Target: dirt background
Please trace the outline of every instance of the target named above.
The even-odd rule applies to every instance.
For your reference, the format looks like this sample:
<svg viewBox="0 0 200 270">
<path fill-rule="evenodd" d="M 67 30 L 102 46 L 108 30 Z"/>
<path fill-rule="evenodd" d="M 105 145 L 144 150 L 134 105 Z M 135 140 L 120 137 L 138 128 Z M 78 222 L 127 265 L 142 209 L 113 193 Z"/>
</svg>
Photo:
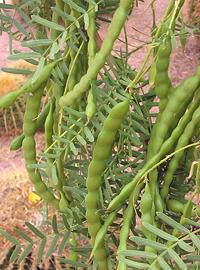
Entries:
<svg viewBox="0 0 200 270">
<path fill-rule="evenodd" d="M 8 135 L 4 134 L 0 138 L 0 227 L 10 230 L 13 226 L 22 227 L 25 220 L 32 222 L 37 225 L 40 225 L 44 219 L 43 209 L 40 204 L 35 205 L 30 203 L 28 196 L 32 189 L 32 186 L 29 181 L 24 167 L 24 163 L 21 150 L 14 152 L 10 152 L 9 147 L 10 140 L 17 134 L 12 134 Z M 186 46 L 184 50 L 179 46 L 175 48 L 172 56 L 170 68 L 170 76 L 174 84 L 176 84 L 186 77 L 194 72 L 199 62 L 200 52 L 200 43 L 194 35 L 189 37 Z M 150 39 L 150 33 L 152 22 L 152 12 L 149 5 L 151 1 L 148 0 L 143 3 L 140 2 L 139 6 L 134 9 L 128 21 L 126 30 L 129 38 L 129 49 L 133 49 L 141 45 Z M 9 53 L 8 44 L 8 35 L 4 32 L 0 37 L 0 67 L 4 67 L 9 64 L 7 57 Z M 136 52 L 130 60 L 130 64 L 132 67 L 137 69 L 142 63 L 147 51 L 148 47 L 145 48 Z M 155 2 L 156 17 L 156 21 L 159 21 L 163 14 L 169 1 L 165 0 L 159 0 Z M 41 133 L 36 137 L 40 148 L 42 144 L 43 134 Z M 105 25 L 103 25 L 99 35 L 103 38 L 106 31 Z M 0 257 L 4 247 L 4 242 L 1 242 L 0 247 Z M 187 20 L 187 5 L 184 9 L 184 16 Z M 19 42 L 14 42 L 13 46 L 19 49 Z M 121 42 L 116 42 L 116 50 L 121 46 Z M 124 36 L 122 32 L 121 39 Z"/>
</svg>

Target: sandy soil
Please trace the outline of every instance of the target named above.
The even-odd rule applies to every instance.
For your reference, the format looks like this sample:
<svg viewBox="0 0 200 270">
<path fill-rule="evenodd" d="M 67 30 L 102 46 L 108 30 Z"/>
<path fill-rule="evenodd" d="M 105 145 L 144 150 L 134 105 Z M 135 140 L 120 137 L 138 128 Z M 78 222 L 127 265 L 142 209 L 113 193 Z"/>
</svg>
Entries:
<svg viewBox="0 0 200 270">
<path fill-rule="evenodd" d="M 27 202 L 27 197 L 32 187 L 28 180 L 24 165 L 22 154 L 20 150 L 16 152 L 9 152 L 9 143 L 13 136 L 2 136 L 0 139 L 0 179 L 1 183 L 0 190 L 0 227 L 11 228 L 13 225 L 18 226 L 23 226 L 24 220 L 32 221 L 39 224 L 42 218 L 41 215 L 40 206 L 34 206 Z M 174 49 L 174 51 L 170 67 L 170 75 L 174 84 L 176 84 L 189 75 L 193 73 L 198 64 L 198 59 L 200 55 L 200 43 L 197 42 L 196 38 L 192 36 L 188 39 L 186 47 L 184 51 L 179 47 Z M 150 37 L 151 15 L 151 10 L 149 7 L 150 0 L 148 0 L 144 3 L 140 3 L 138 8 L 135 8 L 128 21 L 126 29 L 129 39 L 129 50 L 133 49 L 138 46 L 148 41 Z M 8 47 L 8 35 L 4 32 L 0 37 L 0 67 L 4 67 L 8 62 L 6 58 L 9 52 Z M 137 69 L 141 64 L 147 52 L 147 47 L 134 54 L 130 60 L 130 63 L 132 67 Z M 168 0 L 158 0 L 155 5 L 157 17 L 155 21 L 159 21 L 163 14 L 168 3 Z M 103 25 L 100 35 L 103 37 L 107 28 Z M 42 134 L 38 134 L 39 143 L 42 143 Z M 121 43 L 117 41 L 116 45 L 116 49 L 120 49 Z M 18 42 L 14 42 L 13 46 L 19 47 Z"/>
</svg>

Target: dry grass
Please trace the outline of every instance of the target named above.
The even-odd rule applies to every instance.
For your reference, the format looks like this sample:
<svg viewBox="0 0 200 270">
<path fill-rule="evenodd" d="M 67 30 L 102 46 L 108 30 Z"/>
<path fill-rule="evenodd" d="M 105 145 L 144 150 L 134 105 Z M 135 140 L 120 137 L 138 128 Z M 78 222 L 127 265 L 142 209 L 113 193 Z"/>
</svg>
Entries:
<svg viewBox="0 0 200 270">
<path fill-rule="evenodd" d="M 14 227 L 23 227 L 25 221 L 28 221 L 38 225 L 42 222 L 44 218 L 44 214 L 42 212 L 42 203 L 35 204 L 31 203 L 29 199 L 29 195 L 33 190 L 33 186 L 30 181 L 24 165 L 24 162 L 21 149 L 15 152 L 11 152 L 9 149 L 10 137 L 2 136 L 4 137 L 0 137 L 0 181 L 1 185 L 0 192 L 0 228 L 8 229 L 12 231 Z M 43 134 L 37 134 L 36 138 L 38 142 L 37 149 L 43 149 Z M 6 240 L 0 237 L 0 252 L 4 246 Z M 1 260 L 1 253 L 0 258 Z"/>
<path fill-rule="evenodd" d="M 6 229 L 11 228 L 17 226 L 23 226 L 25 220 L 33 221 L 34 223 L 37 222 L 37 215 L 39 215 L 39 209 L 38 205 L 32 205 L 28 200 L 28 196 L 32 189 L 32 185 L 29 180 L 26 171 L 22 169 L 17 169 L 15 170 L 7 171 L 4 173 L 1 172 L 0 181 L 1 181 L 0 202 L 0 225 Z"/>
<path fill-rule="evenodd" d="M 0 86 L 1 84 L 0 92 L 0 96 L 5 94 L 9 92 L 17 90 L 24 82 L 25 80 L 23 76 L 21 75 L 12 74 L 6 73 L 0 73 Z"/>
<path fill-rule="evenodd" d="M 1 74 L 0 72 L 0 86 L 1 84 L 0 91 L 0 96 L 12 91 L 14 91 L 21 87 L 27 79 L 27 76 L 16 74 L 6 73 L 2 72 Z M 12 68 L 21 69 L 26 69 L 34 72 L 35 66 L 23 60 L 19 60 L 9 64 L 8 67 Z"/>
</svg>

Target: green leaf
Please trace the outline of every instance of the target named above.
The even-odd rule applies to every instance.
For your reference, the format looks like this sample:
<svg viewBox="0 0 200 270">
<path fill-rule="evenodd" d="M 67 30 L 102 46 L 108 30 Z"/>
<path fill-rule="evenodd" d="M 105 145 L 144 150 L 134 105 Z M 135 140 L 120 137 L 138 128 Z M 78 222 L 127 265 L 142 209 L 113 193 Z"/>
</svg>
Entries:
<svg viewBox="0 0 200 270">
<path fill-rule="evenodd" d="M 94 142 L 94 138 L 92 133 L 88 127 L 84 127 L 84 132 L 86 136 L 89 141 L 90 142 Z"/>
<path fill-rule="evenodd" d="M 71 124 L 78 127 L 82 128 L 83 124 L 82 121 L 78 121 L 72 118 L 73 117 L 67 117 L 69 118 L 64 117 L 64 119 L 68 120 L 70 123 Z M 74 130 L 74 134 L 76 134 L 77 134 L 77 132 L 75 133 L 75 132 Z"/>
<path fill-rule="evenodd" d="M 182 240 L 179 240 L 178 243 L 179 247 L 183 250 L 187 252 L 193 252 L 196 250 L 194 248 Z"/>
<path fill-rule="evenodd" d="M 58 228 L 57 219 L 55 214 L 52 219 L 52 225 L 54 233 L 57 234 L 59 233 Z"/>
<path fill-rule="evenodd" d="M 8 56 L 8 60 L 18 60 L 23 59 L 23 60 L 35 58 L 40 58 L 41 56 L 41 54 L 36 52 L 30 52 L 28 53 L 19 53 L 13 54 Z"/>
<path fill-rule="evenodd" d="M 44 26 L 48 27 L 48 28 L 56 30 L 61 32 L 65 31 L 65 28 L 64 27 L 53 22 L 47 20 L 37 15 L 33 15 L 31 16 L 32 20 L 33 21 Z"/>
<path fill-rule="evenodd" d="M 176 252 L 172 249 L 168 249 L 168 253 L 172 259 L 176 262 L 180 269 L 185 270 L 187 270 L 187 266 L 186 265 Z"/>
<path fill-rule="evenodd" d="M 30 33 L 26 31 L 26 30 L 21 23 L 14 19 L 12 19 L 12 24 L 22 33 L 27 37 L 31 34 Z"/>
<path fill-rule="evenodd" d="M 58 64 L 55 69 L 59 79 L 62 81 L 66 80 L 65 79 L 65 77 L 63 75 L 63 70 L 61 70 L 61 69 Z"/>
<path fill-rule="evenodd" d="M 48 250 L 46 254 L 46 259 L 50 257 L 55 249 L 57 245 L 59 238 L 59 234 L 56 234 L 53 239 Z"/>
<path fill-rule="evenodd" d="M 55 12 L 61 17 L 65 20 L 73 22 L 75 22 L 75 25 L 78 26 L 77 28 L 81 27 L 80 26 L 78 20 L 74 17 L 64 12 L 58 8 L 57 7 L 53 7 L 52 10 L 53 11 Z"/>
<path fill-rule="evenodd" d="M 31 243 L 33 243 L 33 241 L 26 233 L 21 230 L 17 228 L 14 228 L 14 232 L 18 234 L 20 236 L 25 240 Z"/>
<path fill-rule="evenodd" d="M 158 212 L 156 213 L 158 217 L 173 228 L 184 233 L 189 234 L 190 232 L 189 230 L 182 225 L 178 223 L 171 218 L 164 214 L 160 212 Z"/>
<path fill-rule="evenodd" d="M 1 229 L 0 230 L 0 234 L 6 238 L 8 239 L 6 240 L 8 240 L 15 245 L 20 245 L 19 241 L 16 239 L 6 231 Z"/>
<path fill-rule="evenodd" d="M 131 139 L 131 142 L 134 144 L 132 145 L 139 146 L 142 144 L 139 137 L 135 131 L 133 129 L 131 133 L 132 133 L 132 137 L 131 135 L 130 139 L 130 141 L 128 137 L 128 142 L 129 144 Z"/>
<path fill-rule="evenodd" d="M 190 236 L 193 242 L 193 243 L 198 249 L 200 252 L 200 239 L 197 237 L 199 236 L 197 236 L 193 233 L 191 233 Z"/>
<path fill-rule="evenodd" d="M 85 10 L 81 7 L 74 2 L 76 1 L 68 0 L 64 0 L 62 1 L 66 3 L 71 7 L 72 11 L 73 9 L 77 11 L 77 12 L 84 13 L 85 13 Z"/>
<path fill-rule="evenodd" d="M 40 238 L 43 239 L 47 237 L 33 225 L 30 223 L 29 222 L 25 222 L 26 226 L 36 235 Z"/>
<path fill-rule="evenodd" d="M 144 263 L 142 263 L 130 260 L 123 257 L 119 256 L 119 261 L 120 261 L 124 263 L 128 266 L 138 269 L 148 269 L 149 265 L 150 264 Z"/>
<path fill-rule="evenodd" d="M 38 40 L 22 41 L 21 44 L 22 47 L 29 47 L 27 48 L 38 47 L 49 46 L 53 44 L 53 41 L 49 39 L 38 39 Z"/>
<path fill-rule="evenodd" d="M 143 226 L 149 231 L 155 235 L 156 235 L 161 238 L 169 241 L 178 241 L 178 238 L 163 231 L 156 227 L 151 225 L 151 224 L 144 222 L 142 222 Z"/>
<path fill-rule="evenodd" d="M 93 8 L 89 9 L 90 12 L 90 10 L 95 9 L 95 13 L 96 12 L 98 11 L 98 4 L 93 0 L 86 0 L 92 7 Z"/>
<path fill-rule="evenodd" d="M 70 149 L 76 157 L 77 153 L 78 155 L 78 150 L 75 146 L 73 142 L 70 142 L 69 147 L 70 145 Z"/>
<path fill-rule="evenodd" d="M 156 254 L 144 251 L 136 250 L 123 250 L 125 251 L 121 251 L 120 254 L 121 255 L 125 257 L 126 256 L 136 257 L 150 259 L 156 259 L 157 257 L 157 255 Z"/>
<path fill-rule="evenodd" d="M 84 147 L 87 143 L 83 137 L 78 134 L 76 137 L 77 139 L 80 143 L 80 145 L 81 143 Z"/>
<path fill-rule="evenodd" d="M 67 230 L 70 230 L 70 228 L 67 217 L 65 216 L 67 215 L 62 214 L 62 220 L 64 225 Z"/>
<path fill-rule="evenodd" d="M 20 257 L 19 257 L 17 262 L 20 264 L 27 256 L 31 251 L 33 246 L 33 243 L 32 243 L 28 244 L 28 245 L 21 254 Z"/>
<path fill-rule="evenodd" d="M 196 222 L 187 218 L 184 218 L 184 223 L 187 224 L 197 227 L 199 227 L 200 229 L 200 223 L 198 222 Z"/>
<path fill-rule="evenodd" d="M 17 74 L 28 75 L 32 74 L 33 72 L 29 70 L 23 69 L 9 68 L 8 68 L 4 67 L 6 68 L 1 68 L 1 70 L 7 73 Z"/>
<path fill-rule="evenodd" d="M 54 41 L 49 54 L 49 58 L 52 60 L 56 59 L 55 58 L 55 56 L 58 52 L 60 48 L 58 43 L 56 42 L 58 41 Z"/>
<path fill-rule="evenodd" d="M 21 8 L 16 7 L 16 9 L 19 14 L 21 18 L 23 18 L 24 21 L 29 25 L 31 25 L 31 20 Z"/>
<path fill-rule="evenodd" d="M 85 118 L 86 116 L 85 112 L 83 112 L 77 111 L 69 107 L 64 107 L 64 111 L 65 111 L 72 115 L 76 116 L 80 118 Z"/>
<path fill-rule="evenodd" d="M 9 262 L 12 263 L 16 261 L 18 257 L 20 252 L 21 252 L 21 245 L 16 245 L 16 246 L 13 252 L 12 253 L 11 258 L 10 256 Z"/>
<path fill-rule="evenodd" d="M 172 269 L 166 262 L 163 258 L 162 256 L 158 256 L 157 260 L 160 266 L 161 266 L 163 270 L 172 270 Z"/>
<path fill-rule="evenodd" d="M 58 254 L 60 255 L 63 251 L 67 243 L 69 237 L 69 233 L 65 233 L 61 242 L 58 249 Z"/>
<path fill-rule="evenodd" d="M 154 248 L 158 250 L 166 250 L 166 246 L 162 244 L 155 241 L 151 240 L 136 236 L 131 236 L 130 239 L 132 241 L 139 245 L 146 246 L 148 246 Z"/>
<path fill-rule="evenodd" d="M 136 121 L 132 119 L 131 125 L 132 124 L 135 129 L 136 127 L 136 131 L 138 131 L 148 136 L 149 136 L 149 132 L 148 129 L 144 128 L 144 126 Z"/>
<path fill-rule="evenodd" d="M 44 251 L 46 244 L 46 238 L 44 238 L 41 242 L 38 250 L 37 257 L 36 262 L 37 260 L 37 264 L 39 264 L 42 259 L 44 252 Z"/>
</svg>

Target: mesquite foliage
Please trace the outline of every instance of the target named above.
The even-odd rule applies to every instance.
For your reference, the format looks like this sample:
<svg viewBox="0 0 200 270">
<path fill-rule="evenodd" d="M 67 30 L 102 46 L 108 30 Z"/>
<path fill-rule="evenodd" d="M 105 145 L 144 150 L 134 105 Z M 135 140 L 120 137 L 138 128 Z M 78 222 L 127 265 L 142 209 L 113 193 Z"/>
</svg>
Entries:
<svg viewBox="0 0 200 270">
<path fill-rule="evenodd" d="M 44 248 L 49 237 L 27 222 L 28 228 L 40 238 L 41 242 L 37 258 L 38 262 L 51 256 L 55 250 L 63 251 L 68 246 L 70 252 L 65 262 L 77 269 L 110 269 L 125 270 L 130 268 L 137 269 L 192 269 L 194 260 L 199 261 L 199 225 L 196 220 L 200 212 L 199 207 L 190 199 L 186 201 L 185 196 L 188 191 L 193 191 L 193 197 L 199 194 L 199 185 L 200 177 L 198 148 L 200 111 L 199 106 L 200 68 L 192 75 L 174 87 L 169 76 L 170 56 L 173 50 L 173 39 L 182 35 L 180 28 L 180 11 L 185 1 L 171 1 L 160 23 L 152 28 L 152 43 L 142 66 L 136 71 L 128 63 L 128 59 L 133 52 L 129 51 L 128 38 L 125 31 L 125 50 L 114 52 L 115 43 L 126 24 L 128 17 L 139 2 L 134 0 L 106 1 L 81 1 L 62 0 L 50 3 L 51 11 L 45 16 L 43 3 L 36 9 L 27 3 L 30 9 L 31 23 L 35 25 L 33 36 L 29 37 L 23 28 L 16 24 L 23 37 L 22 46 L 30 48 L 30 52 L 21 52 L 10 54 L 9 59 L 25 59 L 35 64 L 36 68 L 31 78 L 18 90 L 0 98 L 0 108 L 7 108 L 20 96 L 26 96 L 27 103 L 24 118 L 23 133 L 11 143 L 11 150 L 18 150 L 22 145 L 27 171 L 37 193 L 44 201 L 55 208 L 62 221 L 53 218 L 52 225 L 54 235 L 46 255 Z M 22 246 L 20 242 L 2 229 L 1 232 L 15 247 L 10 262 L 21 262 L 34 246 L 32 241 L 25 233 L 17 231 L 19 235 L 30 243 Z M 40 127 L 44 128 L 45 148 L 36 153 L 35 134 Z M 104 38 L 100 38 L 101 19 L 109 25 Z M 27 24 L 28 20 L 23 4 L 16 6 Z M 0 4 L 4 11 L 16 8 L 12 5 Z M 45 107 L 39 106 L 43 98 L 47 99 Z M 9 29 L 4 16 L 4 29 Z M 84 240 L 88 246 L 82 246 L 80 240 Z M 191 166 L 190 181 L 186 182 Z M 151 69 L 151 75 L 147 72 Z"/>
</svg>

